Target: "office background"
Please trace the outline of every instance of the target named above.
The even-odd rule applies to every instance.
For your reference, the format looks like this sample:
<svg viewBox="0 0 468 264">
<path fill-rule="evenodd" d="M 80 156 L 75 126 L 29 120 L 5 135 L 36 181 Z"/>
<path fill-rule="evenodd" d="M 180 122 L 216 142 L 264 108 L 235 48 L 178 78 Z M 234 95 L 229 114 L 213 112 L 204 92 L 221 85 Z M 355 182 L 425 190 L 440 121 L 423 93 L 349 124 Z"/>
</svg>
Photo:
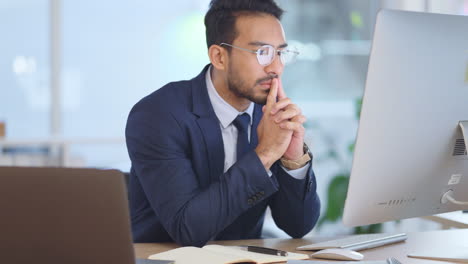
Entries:
<svg viewBox="0 0 468 264">
<path fill-rule="evenodd" d="M 208 61 L 206 49 L 203 19 L 210 0 L 173 0 L 169 2 L 149 0 L 126 1 L 122 0 L 81 1 L 65 0 L 0 0 L 0 121 L 6 128 L 6 136 L 1 140 L 0 165 L 43 165 L 112 168 L 129 171 L 130 163 L 125 146 L 124 129 L 129 109 L 141 98 L 170 81 L 189 79 L 197 75 Z M 358 123 L 359 100 L 363 92 L 375 17 L 380 8 L 388 8 L 428 12 L 468 15 L 468 0 L 276 0 L 285 11 L 283 22 L 288 42 L 300 50 L 301 54 L 297 62 L 286 68 L 283 79 L 286 94 L 299 104 L 308 118 L 306 139 L 315 154 L 314 165 L 318 179 L 318 190 L 323 202 L 322 216 L 326 214 L 330 184 L 349 174 L 352 158 L 352 149 Z M 331 234 L 353 232 L 338 221 L 325 221 L 315 232 Z M 276 237 L 285 235 L 267 221 L 266 225 Z M 386 229 L 400 228 L 393 224 Z M 430 223 L 423 228 L 433 228 Z"/>
</svg>

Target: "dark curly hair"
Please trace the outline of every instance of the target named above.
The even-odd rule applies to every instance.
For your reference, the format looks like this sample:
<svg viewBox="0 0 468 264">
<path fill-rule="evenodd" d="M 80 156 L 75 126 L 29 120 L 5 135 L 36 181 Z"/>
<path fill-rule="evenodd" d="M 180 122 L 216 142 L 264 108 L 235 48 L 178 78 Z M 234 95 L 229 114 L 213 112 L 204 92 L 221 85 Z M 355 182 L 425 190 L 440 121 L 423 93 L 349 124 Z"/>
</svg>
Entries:
<svg viewBox="0 0 468 264">
<path fill-rule="evenodd" d="M 284 11 L 272 0 L 212 0 L 208 12 L 206 13 L 204 21 L 206 29 L 206 39 L 208 49 L 211 45 L 223 43 L 232 43 L 237 36 L 238 32 L 236 32 L 235 26 L 236 18 L 241 15 L 253 15 L 262 13 L 271 15 L 280 20 Z"/>
</svg>

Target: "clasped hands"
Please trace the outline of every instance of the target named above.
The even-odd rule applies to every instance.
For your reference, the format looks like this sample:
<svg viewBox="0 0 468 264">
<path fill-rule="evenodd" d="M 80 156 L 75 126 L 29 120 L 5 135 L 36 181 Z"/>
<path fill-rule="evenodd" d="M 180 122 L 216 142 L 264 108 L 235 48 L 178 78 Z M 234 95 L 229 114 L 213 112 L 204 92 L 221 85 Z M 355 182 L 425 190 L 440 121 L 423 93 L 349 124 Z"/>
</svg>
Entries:
<svg viewBox="0 0 468 264">
<path fill-rule="evenodd" d="M 305 131 L 303 124 L 307 119 L 302 113 L 301 109 L 290 100 L 286 95 L 282 86 L 281 81 L 279 77 L 273 79 L 266 103 L 262 110 L 263 116 L 257 128 L 258 140 L 259 143 L 255 150 L 266 169 L 269 170 L 273 163 L 282 158 L 290 160 L 297 160 L 303 156 L 303 147 Z"/>
</svg>

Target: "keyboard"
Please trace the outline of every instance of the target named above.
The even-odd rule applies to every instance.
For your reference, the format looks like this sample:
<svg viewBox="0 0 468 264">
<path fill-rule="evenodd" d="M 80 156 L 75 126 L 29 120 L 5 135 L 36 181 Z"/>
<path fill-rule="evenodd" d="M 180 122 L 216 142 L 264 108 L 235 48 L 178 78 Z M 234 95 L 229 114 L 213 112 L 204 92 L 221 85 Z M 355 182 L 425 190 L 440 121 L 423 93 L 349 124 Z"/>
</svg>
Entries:
<svg viewBox="0 0 468 264">
<path fill-rule="evenodd" d="M 387 234 L 372 234 L 356 235 L 340 239 L 323 242 L 302 246 L 295 248 L 298 250 L 318 250 L 330 248 L 341 248 L 353 250 L 361 250 L 366 249 L 373 248 L 385 245 L 404 241 L 407 239 L 407 235 L 405 233 L 391 234 Z"/>
</svg>

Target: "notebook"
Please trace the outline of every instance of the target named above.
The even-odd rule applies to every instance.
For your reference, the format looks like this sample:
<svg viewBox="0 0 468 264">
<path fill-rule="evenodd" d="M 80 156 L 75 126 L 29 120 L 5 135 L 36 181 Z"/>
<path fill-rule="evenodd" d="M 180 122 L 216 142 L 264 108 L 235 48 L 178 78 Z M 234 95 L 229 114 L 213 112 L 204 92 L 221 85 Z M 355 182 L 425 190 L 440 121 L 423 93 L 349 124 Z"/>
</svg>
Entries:
<svg viewBox="0 0 468 264">
<path fill-rule="evenodd" d="M 242 263 L 268 263 L 285 262 L 292 259 L 300 260 L 305 259 L 309 259 L 309 255 L 288 252 L 288 256 L 279 256 L 250 252 L 241 247 L 231 246 L 211 245 L 207 245 L 201 248 L 195 247 L 182 247 L 149 256 L 149 259 L 160 260 L 175 260 L 175 263 L 180 264 L 219 264 Z"/>
</svg>

